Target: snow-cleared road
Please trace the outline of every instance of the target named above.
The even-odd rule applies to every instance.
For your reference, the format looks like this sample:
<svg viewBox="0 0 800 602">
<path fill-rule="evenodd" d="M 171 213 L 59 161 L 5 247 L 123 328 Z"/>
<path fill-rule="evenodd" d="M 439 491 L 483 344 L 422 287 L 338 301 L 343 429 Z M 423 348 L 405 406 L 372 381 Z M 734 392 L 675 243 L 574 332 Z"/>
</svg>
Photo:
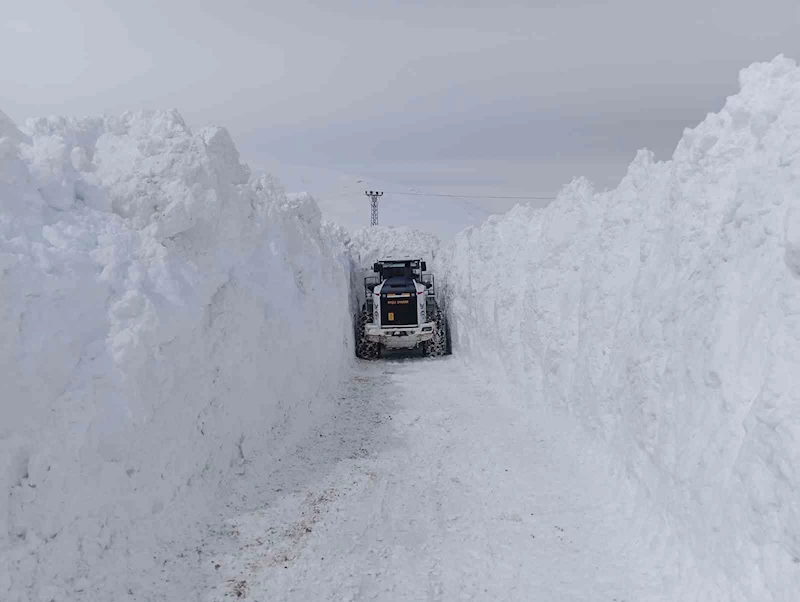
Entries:
<svg viewBox="0 0 800 602">
<path fill-rule="evenodd" d="M 667 584 L 676 580 L 666 567 L 642 552 L 643 528 L 628 517 L 621 497 L 593 456 L 574 452 L 582 447 L 573 438 L 568 441 L 556 418 L 542 425 L 529 405 L 478 380 L 456 357 L 437 360 L 404 359 L 362 364 L 340 400 L 337 415 L 296 450 L 283 456 L 276 471 L 258 487 L 249 482 L 242 491 L 232 491 L 232 505 L 241 507 L 223 531 L 206 544 L 206 562 L 214 567 L 204 593 L 206 600 L 452 600 L 633 601 L 675 599 Z"/>
</svg>

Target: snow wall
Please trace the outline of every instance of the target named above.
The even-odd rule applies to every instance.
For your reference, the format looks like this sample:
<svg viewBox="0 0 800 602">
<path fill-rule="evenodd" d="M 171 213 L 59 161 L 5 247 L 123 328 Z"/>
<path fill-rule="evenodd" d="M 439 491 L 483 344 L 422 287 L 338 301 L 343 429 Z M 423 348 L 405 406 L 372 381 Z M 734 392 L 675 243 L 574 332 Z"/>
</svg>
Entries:
<svg viewBox="0 0 800 602">
<path fill-rule="evenodd" d="M 655 162 L 650 152 L 640 151 L 617 190 L 595 194 L 587 181 L 575 181 L 546 209 L 518 208 L 462 233 L 443 249 L 454 351 L 505 374 L 523 388 L 529 402 L 567 411 L 614 450 L 627 472 L 668 514 L 702 565 L 725 576 L 713 593 L 697 594 L 696 599 L 780 601 L 796 600 L 800 587 L 800 153 L 800 68 L 781 56 L 769 64 L 756 64 L 741 72 L 741 91 L 695 129 L 686 130 L 670 162 Z"/>
<path fill-rule="evenodd" d="M 246 473 L 254 456 L 266 457 L 326 414 L 328 396 L 347 372 L 353 354 L 349 280 L 351 269 L 342 234 L 321 222 L 318 206 L 308 196 L 289 199 L 270 178 L 251 179 L 226 130 L 212 127 L 193 134 L 175 111 L 78 120 L 53 118 L 29 121 L 22 131 L 0 114 L 0 395 L 0 600 L 123 599 L 125 582 L 139 572 L 157 576 L 160 566 L 154 552 L 207 512 L 227 480 Z"/>
</svg>

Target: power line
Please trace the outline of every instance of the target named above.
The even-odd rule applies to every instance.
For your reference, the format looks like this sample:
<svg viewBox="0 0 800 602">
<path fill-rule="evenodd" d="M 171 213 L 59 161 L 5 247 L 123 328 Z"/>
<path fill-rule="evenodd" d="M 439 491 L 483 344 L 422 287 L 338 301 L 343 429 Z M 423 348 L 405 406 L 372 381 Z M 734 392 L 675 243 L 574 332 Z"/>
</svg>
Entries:
<svg viewBox="0 0 800 602">
<path fill-rule="evenodd" d="M 555 200 L 557 197 L 545 196 L 504 196 L 482 195 L 469 195 L 447 194 L 422 193 L 406 192 L 399 192 L 394 191 L 386 193 L 388 194 L 414 196 L 423 196 L 442 197 L 459 198 L 464 199 L 468 198 L 475 199 L 503 199 L 526 200 Z"/>
</svg>

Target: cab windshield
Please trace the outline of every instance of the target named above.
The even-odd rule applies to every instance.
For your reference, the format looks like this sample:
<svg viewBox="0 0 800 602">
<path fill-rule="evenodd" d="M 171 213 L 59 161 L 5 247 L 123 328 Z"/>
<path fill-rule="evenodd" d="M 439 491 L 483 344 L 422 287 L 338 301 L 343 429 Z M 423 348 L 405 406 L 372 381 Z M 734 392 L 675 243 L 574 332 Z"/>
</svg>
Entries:
<svg viewBox="0 0 800 602">
<path fill-rule="evenodd" d="M 415 268 L 410 263 L 396 262 L 387 262 L 382 265 L 381 273 L 384 279 L 397 277 L 416 278 Z"/>
</svg>

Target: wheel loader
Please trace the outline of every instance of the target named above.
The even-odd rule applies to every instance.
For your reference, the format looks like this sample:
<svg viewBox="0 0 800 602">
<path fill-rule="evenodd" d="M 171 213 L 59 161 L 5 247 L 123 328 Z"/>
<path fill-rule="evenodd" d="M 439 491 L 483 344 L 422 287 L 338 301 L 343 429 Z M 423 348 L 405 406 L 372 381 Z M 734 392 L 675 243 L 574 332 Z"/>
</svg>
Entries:
<svg viewBox="0 0 800 602">
<path fill-rule="evenodd" d="M 439 356 L 447 354 L 447 337 L 445 316 L 436 299 L 433 274 L 423 273 L 427 270 L 426 262 L 420 259 L 387 259 L 375 263 L 372 268 L 375 275 L 364 278 L 365 301 L 357 318 L 356 339 L 356 355 L 363 359 L 378 359 L 384 349 L 418 349 L 424 356 Z"/>
</svg>

